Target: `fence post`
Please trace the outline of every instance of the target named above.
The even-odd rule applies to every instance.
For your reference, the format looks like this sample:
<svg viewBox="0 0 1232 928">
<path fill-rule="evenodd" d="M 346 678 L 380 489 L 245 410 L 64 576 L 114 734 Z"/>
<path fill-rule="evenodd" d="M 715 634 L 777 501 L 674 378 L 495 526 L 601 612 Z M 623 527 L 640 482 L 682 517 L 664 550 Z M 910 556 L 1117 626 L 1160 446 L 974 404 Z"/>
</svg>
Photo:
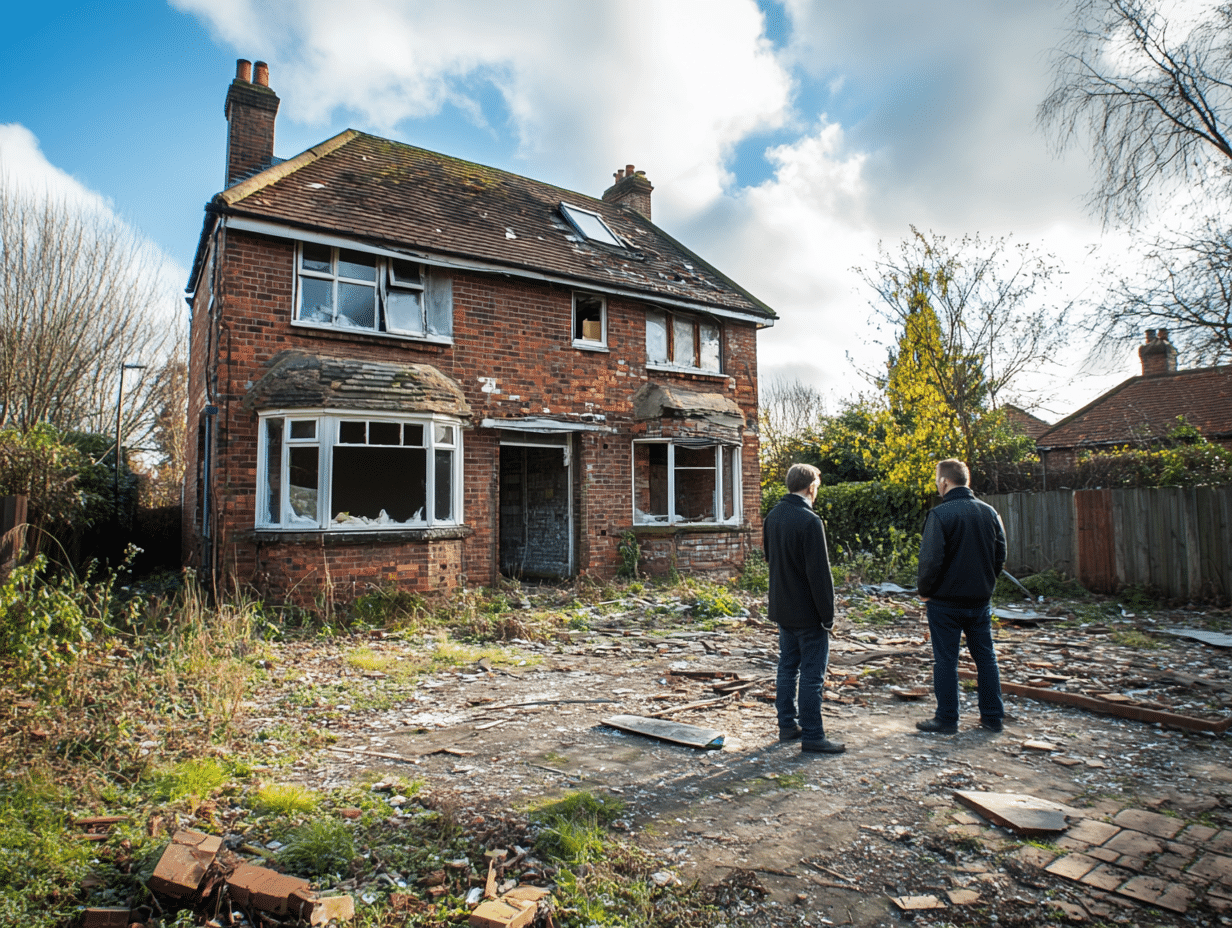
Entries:
<svg viewBox="0 0 1232 928">
<path fill-rule="evenodd" d="M 0 572 L 7 574 L 20 559 L 24 552 L 27 521 L 27 495 L 11 495 L 0 498 Z"/>
</svg>

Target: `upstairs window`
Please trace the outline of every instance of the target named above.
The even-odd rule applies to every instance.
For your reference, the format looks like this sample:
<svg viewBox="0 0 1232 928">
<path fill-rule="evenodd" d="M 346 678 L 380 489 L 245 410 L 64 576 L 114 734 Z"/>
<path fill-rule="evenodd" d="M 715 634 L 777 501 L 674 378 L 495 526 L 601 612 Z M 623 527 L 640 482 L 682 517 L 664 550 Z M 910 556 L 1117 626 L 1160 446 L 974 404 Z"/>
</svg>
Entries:
<svg viewBox="0 0 1232 928">
<path fill-rule="evenodd" d="M 735 524 L 740 522 L 740 447 L 693 442 L 645 441 L 634 443 L 634 524 L 717 523 Z"/>
<path fill-rule="evenodd" d="M 606 346 L 606 302 L 603 297 L 591 294 L 573 293 L 573 342 L 581 347 L 599 347 Z"/>
<path fill-rule="evenodd" d="M 562 202 L 559 207 L 562 214 L 578 234 L 587 240 L 614 247 L 623 248 L 624 244 L 598 213 Z"/>
<path fill-rule="evenodd" d="M 262 492 L 256 521 L 258 528 L 300 530 L 324 529 L 339 531 L 375 530 L 459 524 L 461 467 L 459 422 L 437 418 L 371 418 L 361 414 L 340 413 L 310 417 L 270 416 L 262 418 L 260 459 Z"/>
<path fill-rule="evenodd" d="M 649 310 L 646 315 L 647 365 L 654 365 L 704 371 L 717 373 L 721 371 L 721 330 L 718 324 L 692 316 Z"/>
<path fill-rule="evenodd" d="M 447 277 L 429 274 L 417 263 L 319 244 L 302 243 L 299 248 L 296 321 L 325 327 L 423 337 L 449 337 L 452 333 L 452 304 L 451 283 Z"/>
</svg>

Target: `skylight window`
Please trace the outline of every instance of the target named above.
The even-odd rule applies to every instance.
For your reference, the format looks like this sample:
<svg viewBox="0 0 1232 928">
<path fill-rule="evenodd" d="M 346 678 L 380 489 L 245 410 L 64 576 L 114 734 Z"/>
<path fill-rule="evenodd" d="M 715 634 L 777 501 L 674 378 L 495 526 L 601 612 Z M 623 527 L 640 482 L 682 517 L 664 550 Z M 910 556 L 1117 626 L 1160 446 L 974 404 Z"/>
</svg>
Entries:
<svg viewBox="0 0 1232 928">
<path fill-rule="evenodd" d="M 598 213 L 583 209 L 563 202 L 559 205 L 561 212 L 578 233 L 583 237 L 588 240 L 616 247 L 624 247 L 623 243 L 609 227 Z"/>
</svg>

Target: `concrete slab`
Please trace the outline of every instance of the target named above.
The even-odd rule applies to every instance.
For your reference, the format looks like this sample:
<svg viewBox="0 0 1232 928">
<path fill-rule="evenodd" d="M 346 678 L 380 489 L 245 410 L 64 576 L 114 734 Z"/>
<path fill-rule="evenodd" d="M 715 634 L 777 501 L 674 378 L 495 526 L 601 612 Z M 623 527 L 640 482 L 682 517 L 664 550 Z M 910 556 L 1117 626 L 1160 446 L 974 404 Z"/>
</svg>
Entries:
<svg viewBox="0 0 1232 928">
<path fill-rule="evenodd" d="M 725 735 L 720 731 L 660 719 L 629 715 L 618 715 L 602 720 L 602 724 L 624 731 L 700 749 L 722 749 Z"/>
<path fill-rule="evenodd" d="M 1185 824 L 1183 820 L 1161 814 L 1138 809 L 1124 809 L 1113 818 L 1114 823 L 1124 828 L 1130 829 L 1164 839 L 1171 839 L 1184 828 Z"/>
</svg>

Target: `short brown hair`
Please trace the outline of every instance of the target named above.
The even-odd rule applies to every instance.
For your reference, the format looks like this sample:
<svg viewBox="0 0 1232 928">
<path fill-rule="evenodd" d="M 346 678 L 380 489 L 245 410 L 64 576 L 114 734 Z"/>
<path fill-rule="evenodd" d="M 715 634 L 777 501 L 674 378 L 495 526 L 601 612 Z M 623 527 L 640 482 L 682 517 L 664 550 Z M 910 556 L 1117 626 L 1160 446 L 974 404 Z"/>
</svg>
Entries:
<svg viewBox="0 0 1232 928">
<path fill-rule="evenodd" d="M 797 493 L 808 488 L 820 479 L 820 471 L 813 465 L 796 463 L 792 465 L 787 472 L 785 481 L 788 492 Z"/>
<path fill-rule="evenodd" d="M 968 466 L 962 461 L 955 459 L 947 459 L 939 462 L 936 466 L 938 478 L 943 478 L 958 486 L 968 486 L 970 481 L 970 472 Z"/>
</svg>

